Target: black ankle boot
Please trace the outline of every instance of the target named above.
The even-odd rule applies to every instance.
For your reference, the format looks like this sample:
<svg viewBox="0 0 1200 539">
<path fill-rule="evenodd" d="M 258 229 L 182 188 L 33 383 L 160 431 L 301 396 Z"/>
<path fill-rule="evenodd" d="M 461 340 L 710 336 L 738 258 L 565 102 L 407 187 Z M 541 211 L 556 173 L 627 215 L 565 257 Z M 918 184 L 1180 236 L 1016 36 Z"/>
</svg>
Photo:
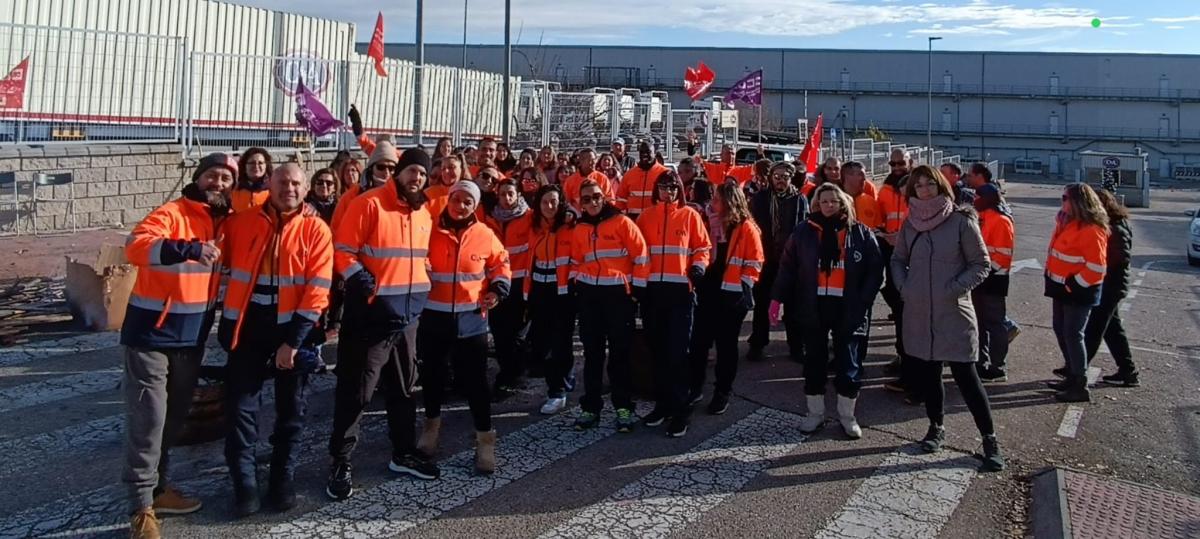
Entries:
<svg viewBox="0 0 1200 539">
<path fill-rule="evenodd" d="M 261 507 L 258 492 L 256 487 L 248 486 L 237 486 L 234 490 L 234 513 L 237 518 L 245 518 L 258 512 Z"/>
<path fill-rule="evenodd" d="M 1078 376 L 1070 378 L 1066 381 L 1065 387 L 1055 394 L 1055 399 L 1061 402 L 1090 402 L 1090 393 L 1087 387 L 1087 381 L 1085 377 Z"/>
</svg>

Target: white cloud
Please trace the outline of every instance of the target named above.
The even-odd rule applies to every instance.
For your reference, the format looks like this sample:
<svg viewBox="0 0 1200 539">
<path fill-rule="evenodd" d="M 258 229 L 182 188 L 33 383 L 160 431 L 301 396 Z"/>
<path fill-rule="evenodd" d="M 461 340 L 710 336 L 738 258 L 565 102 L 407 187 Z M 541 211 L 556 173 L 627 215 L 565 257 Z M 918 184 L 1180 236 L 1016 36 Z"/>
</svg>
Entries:
<svg viewBox="0 0 1200 539">
<path fill-rule="evenodd" d="M 974 26 L 957 26 L 946 28 L 939 25 L 934 25 L 934 27 L 928 28 L 910 30 L 909 33 L 919 35 L 957 35 L 961 34 L 980 35 L 1011 35 L 1011 32 L 995 28 L 990 28 Z"/>
<path fill-rule="evenodd" d="M 1167 30 L 1182 30 L 1187 28 L 1185 26 L 1173 25 L 1170 25 L 1162 27 Z"/>
<path fill-rule="evenodd" d="M 1194 22 L 1200 22 L 1200 15 L 1192 15 L 1194 16 L 1174 17 L 1156 17 L 1147 19 L 1151 22 L 1158 23 L 1171 23 Z"/>
</svg>

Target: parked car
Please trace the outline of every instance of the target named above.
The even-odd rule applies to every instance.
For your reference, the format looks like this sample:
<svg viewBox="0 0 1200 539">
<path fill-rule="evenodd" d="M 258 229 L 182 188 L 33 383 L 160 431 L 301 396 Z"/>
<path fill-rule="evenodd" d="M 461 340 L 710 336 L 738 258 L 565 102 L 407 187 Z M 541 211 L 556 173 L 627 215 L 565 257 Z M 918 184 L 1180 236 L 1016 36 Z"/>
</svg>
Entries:
<svg viewBox="0 0 1200 539">
<path fill-rule="evenodd" d="M 1189 242 L 1187 250 L 1187 255 L 1188 261 L 1191 266 L 1200 266 L 1200 209 L 1188 210 L 1186 213 L 1191 219 L 1189 227 Z"/>
</svg>

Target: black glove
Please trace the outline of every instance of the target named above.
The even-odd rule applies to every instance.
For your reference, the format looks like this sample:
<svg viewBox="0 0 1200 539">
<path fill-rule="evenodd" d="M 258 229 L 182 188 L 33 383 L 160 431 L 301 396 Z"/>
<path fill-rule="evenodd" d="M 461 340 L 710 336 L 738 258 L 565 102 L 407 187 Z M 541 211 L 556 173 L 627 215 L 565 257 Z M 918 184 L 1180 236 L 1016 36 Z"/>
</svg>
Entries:
<svg viewBox="0 0 1200 539">
<path fill-rule="evenodd" d="M 363 134 L 363 126 L 360 114 L 356 107 L 352 104 L 348 113 L 351 124 L 352 131 L 357 138 Z"/>
<path fill-rule="evenodd" d="M 705 274 L 705 270 L 703 267 L 696 265 L 692 265 L 688 271 L 687 276 L 693 287 L 698 287 Z"/>
<path fill-rule="evenodd" d="M 346 288 L 347 296 L 364 299 L 373 294 L 376 287 L 376 281 L 374 276 L 366 269 L 362 269 L 346 280 Z"/>
<path fill-rule="evenodd" d="M 742 293 L 736 305 L 739 308 L 748 311 L 753 311 L 755 304 L 753 293 L 753 289 L 752 285 L 744 281 L 741 281 L 741 285 Z"/>
</svg>

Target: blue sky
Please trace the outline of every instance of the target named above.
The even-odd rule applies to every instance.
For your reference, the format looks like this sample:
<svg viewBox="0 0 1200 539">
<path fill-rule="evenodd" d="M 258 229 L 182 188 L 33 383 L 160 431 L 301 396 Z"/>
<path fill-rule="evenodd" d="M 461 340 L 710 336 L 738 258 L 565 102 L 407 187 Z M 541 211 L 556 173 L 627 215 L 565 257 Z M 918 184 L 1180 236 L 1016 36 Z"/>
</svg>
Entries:
<svg viewBox="0 0 1200 539">
<path fill-rule="evenodd" d="M 521 44 L 561 44 L 868 49 L 924 49 L 928 35 L 945 37 L 938 47 L 944 50 L 976 50 L 1165 53 L 1200 54 L 1200 0 L 1068 0 L 1053 2 L 1022 0 L 872 0 L 513 0 L 513 36 Z M 374 3 L 357 0 L 234 0 L 242 4 L 356 23 L 359 41 L 369 41 L 377 10 L 384 11 L 387 42 L 413 42 L 415 0 L 390 0 Z M 425 29 L 427 42 L 462 42 L 463 0 L 427 0 Z M 469 43 L 502 43 L 503 0 L 470 0 Z M 1090 25 L 1094 17 L 1102 20 L 1099 29 Z"/>
</svg>

